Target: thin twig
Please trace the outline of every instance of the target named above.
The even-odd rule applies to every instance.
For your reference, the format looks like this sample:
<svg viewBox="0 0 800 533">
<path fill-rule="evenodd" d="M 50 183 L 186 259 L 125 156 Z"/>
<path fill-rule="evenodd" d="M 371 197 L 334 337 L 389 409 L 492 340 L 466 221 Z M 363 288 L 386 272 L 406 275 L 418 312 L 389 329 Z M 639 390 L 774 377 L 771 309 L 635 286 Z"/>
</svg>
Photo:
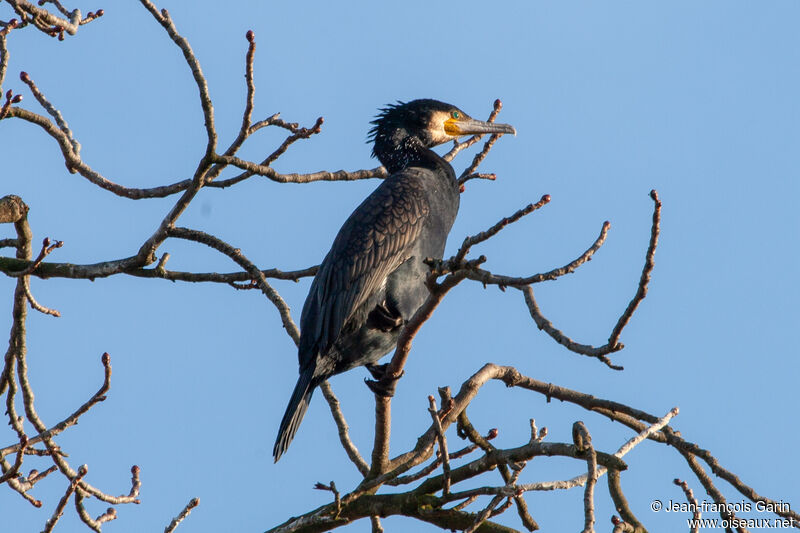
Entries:
<svg viewBox="0 0 800 533">
<path fill-rule="evenodd" d="M 329 485 L 317 482 L 313 488 L 317 490 L 323 490 L 333 492 L 334 498 L 335 512 L 333 518 L 337 518 L 341 514 L 342 504 L 340 494 L 336 487 L 335 482 L 331 481 Z"/>
<path fill-rule="evenodd" d="M 169 525 L 165 528 L 164 533 L 172 533 L 182 521 L 186 519 L 189 515 L 193 509 L 199 505 L 199 498 L 192 498 L 183 509 L 176 517 L 172 519 Z"/>
<path fill-rule="evenodd" d="M 193 185 L 193 179 L 185 179 L 170 184 L 146 188 L 126 187 L 110 180 L 88 165 L 73 151 L 71 140 L 53 123 L 45 117 L 19 107 L 10 107 L 7 117 L 18 118 L 34 124 L 41 128 L 59 144 L 67 168 L 78 173 L 92 183 L 118 196 L 130 199 L 162 198 L 186 191 Z M 205 186 L 216 188 L 226 188 L 252 175 L 261 175 L 279 183 L 310 183 L 320 181 L 350 181 L 374 178 L 384 179 L 388 175 L 384 167 L 351 171 L 321 171 L 304 174 L 293 173 L 281 174 L 271 167 L 265 167 L 230 156 L 218 155 L 213 158 L 213 162 L 217 164 L 216 170 L 204 179 Z M 235 160 L 235 165 L 251 173 L 224 180 L 209 182 L 209 179 Z"/>
<path fill-rule="evenodd" d="M 646 530 L 639 520 L 635 516 L 631 510 L 627 500 L 625 497 L 621 487 L 621 479 L 620 472 L 613 469 L 608 469 L 608 488 L 616 509 L 620 514 L 623 520 L 632 526 L 635 532 L 644 533 Z"/>
<path fill-rule="evenodd" d="M 369 471 L 369 467 L 350 438 L 348 425 L 341 410 L 340 403 L 338 399 L 335 395 L 327 380 L 320 384 L 320 388 L 328 404 L 337 427 L 340 441 L 348 456 L 363 476 L 367 475 Z"/>
<path fill-rule="evenodd" d="M 572 430 L 573 441 L 577 449 L 586 456 L 587 468 L 586 481 L 584 493 L 584 526 L 583 533 L 594 533 L 595 516 L 594 511 L 594 490 L 598 476 L 597 467 L 597 455 L 592 443 L 591 436 L 583 422 L 578 421 L 574 424 Z"/>
<path fill-rule="evenodd" d="M 674 408 L 662 418 L 657 420 L 652 424 L 647 426 L 637 435 L 630 439 L 625 443 L 615 452 L 614 457 L 621 458 L 643 441 L 666 426 L 668 423 L 678 412 L 678 408 Z M 588 476 L 584 474 L 572 478 L 568 480 L 563 480 L 533 483 L 520 486 L 521 490 L 528 491 L 546 491 L 572 488 L 578 486 L 582 486 L 587 482 Z M 608 467 L 602 466 L 597 469 L 597 478 L 606 473 Z M 526 388 L 530 388 L 523 385 L 517 385 Z M 564 398 L 566 402 L 571 400 Z"/>
<path fill-rule="evenodd" d="M 443 429 L 434 397 L 431 394 L 428 398 L 430 406 L 428 410 L 433 421 L 433 426 L 436 431 L 442 465 L 443 477 L 442 496 L 446 497 L 450 491 L 450 470 L 449 455 L 446 438 Z"/>
<path fill-rule="evenodd" d="M 86 23 L 95 18 L 102 15 L 102 10 L 89 20 L 82 18 L 80 10 L 67 11 L 57 0 L 40 0 L 39 4 L 53 3 L 64 17 L 59 16 L 45 9 L 36 6 L 26 0 L 7 0 L 21 17 L 23 24 L 31 24 L 41 31 L 49 35 L 63 40 L 65 32 L 70 35 L 76 35 L 79 26 Z"/>
<path fill-rule="evenodd" d="M 64 134 L 70 142 L 73 151 L 76 156 L 80 157 L 81 145 L 75 139 L 73 134 L 66 121 L 59 110 L 52 104 L 48 100 L 30 77 L 28 73 L 24 71 L 20 73 L 20 78 L 29 88 L 31 92 L 42 107 L 52 116 L 59 128 Z"/>
<path fill-rule="evenodd" d="M 657 191 L 654 189 L 650 191 L 650 196 L 654 202 L 654 209 L 652 217 L 651 235 L 649 245 L 646 254 L 645 262 L 635 296 L 629 303 L 626 309 L 620 317 L 611 334 L 608 341 L 609 345 L 613 346 L 617 345 L 623 329 L 627 325 L 636 309 L 641 302 L 647 295 L 648 286 L 654 266 L 654 256 L 658 243 L 658 239 L 660 231 L 660 219 L 662 203 L 659 198 Z"/>
<path fill-rule="evenodd" d="M 82 521 L 91 529 L 97 533 L 102 533 L 102 524 L 117 518 L 116 510 L 112 507 L 110 507 L 102 514 L 95 518 L 90 516 L 83 503 L 84 499 L 88 496 L 79 486 L 75 493 L 74 503 L 78 514 Z"/>
<path fill-rule="evenodd" d="M 58 310 L 49 308 L 42 305 L 38 303 L 31 292 L 29 280 L 29 276 L 24 276 L 21 281 L 22 281 L 24 290 L 27 298 L 32 308 L 44 314 L 56 317 L 62 316 Z"/>
<path fill-rule="evenodd" d="M 484 509 L 476 516 L 475 521 L 471 526 L 464 530 L 464 533 L 474 533 L 491 515 L 495 508 L 503 500 L 504 496 L 502 495 L 496 495 Z"/>
<path fill-rule="evenodd" d="M 460 264 L 474 245 L 484 242 L 498 233 L 507 226 L 519 220 L 523 217 L 542 207 L 551 201 L 550 195 L 547 194 L 542 196 L 538 202 L 530 204 L 519 210 L 509 217 L 505 217 L 488 229 L 473 236 L 465 238 L 457 253 L 451 261 L 456 265 Z"/>
<path fill-rule="evenodd" d="M 22 95 L 14 95 L 12 90 L 10 89 L 5 92 L 5 100 L 3 104 L 0 108 L 0 120 L 4 119 L 9 113 L 12 105 L 13 104 L 21 102 L 23 98 Z M 4 43 L 4 37 L 0 37 L 0 43 Z"/>
<path fill-rule="evenodd" d="M 255 279 L 262 291 L 278 310 L 283 325 L 290 337 L 297 343 L 299 339 L 299 330 L 292 320 L 289 307 L 278 293 L 273 289 L 259 269 L 236 248 L 213 236 L 200 231 L 176 227 L 168 231 L 168 236 L 199 242 L 217 250 L 229 257 L 247 271 Z"/>
<path fill-rule="evenodd" d="M 727 504 L 727 500 L 715 485 L 702 466 L 693 454 L 689 453 L 684 450 L 678 449 L 679 453 L 684 457 L 693 472 L 705 489 L 707 494 L 712 498 L 717 505 L 720 517 L 730 523 L 734 523 L 736 517 L 732 506 Z M 748 531 L 742 524 L 736 526 L 736 531 L 740 533 L 745 533 Z"/>
<path fill-rule="evenodd" d="M 397 478 L 387 481 L 386 485 L 395 486 L 412 483 L 426 477 L 440 466 L 442 462 L 442 456 L 438 456 L 430 463 L 423 468 L 413 474 L 402 476 L 398 476 Z M 478 449 L 478 445 L 472 444 L 448 455 L 450 460 L 456 459 L 467 455 Z"/>
<path fill-rule="evenodd" d="M 625 369 L 621 366 L 613 364 L 607 355 L 621 348 L 619 344 L 615 346 L 604 345 L 598 348 L 588 345 L 581 344 L 574 341 L 557 328 L 547 319 L 542 314 L 536 302 L 532 288 L 528 285 L 518 289 L 522 291 L 531 316 L 539 329 L 544 331 L 560 344 L 564 346 L 571 352 L 591 357 L 596 358 L 605 364 L 611 369 L 620 371 Z"/>
<path fill-rule="evenodd" d="M 139 0 L 142 4 L 162 26 L 172 40 L 181 50 L 194 78 L 199 93 L 204 119 L 207 138 L 206 157 L 210 157 L 214 152 L 217 141 L 217 135 L 215 127 L 213 106 L 210 96 L 207 83 L 199 63 L 191 47 L 186 39 L 179 34 L 167 10 L 163 9 L 159 12 L 153 3 L 148 0 Z"/>
<path fill-rule="evenodd" d="M 27 276 L 36 270 L 42 262 L 45 257 L 55 249 L 63 246 L 63 241 L 57 241 L 52 245 L 49 238 L 45 238 L 42 243 L 42 247 L 38 256 L 29 266 L 20 272 L 7 274 L 12 277 L 22 277 Z"/>
<path fill-rule="evenodd" d="M 490 453 L 496 449 L 489 441 L 497 437 L 499 431 L 495 428 L 491 429 L 485 437 L 480 434 L 474 427 L 468 418 L 466 408 L 459 413 L 457 431 L 460 436 L 465 437 L 488 453 Z M 515 495 L 514 499 L 517 509 L 518 514 L 525 528 L 529 531 L 535 531 L 539 529 L 538 524 L 529 513 L 527 503 L 522 495 Z M 505 484 L 510 482 L 512 476 L 507 464 L 499 464 L 497 468 Z M 542 442 L 545 433 L 543 432 L 541 438 L 537 436 L 534 422 L 531 418 L 531 437 L 530 442 Z"/>
<path fill-rule="evenodd" d="M 483 148 L 475 155 L 471 164 L 464 170 L 459 178 L 459 183 L 463 185 L 462 180 L 466 181 L 468 176 L 474 173 L 477 168 L 487 156 L 496 142 L 504 134 L 500 133 L 490 134 L 489 139 L 484 144 Z M 489 121 L 493 123 L 497 115 L 502 108 L 502 103 L 498 98 L 494 103 L 494 108 L 490 116 Z"/>
<path fill-rule="evenodd" d="M 22 466 L 29 442 L 27 436 L 23 434 L 20 440 L 19 447 L 15 461 L 13 465 L 10 469 L 4 470 L 4 473 L 0 477 L 0 484 L 4 483 L 10 479 L 17 477 L 19 471 Z"/>
<path fill-rule="evenodd" d="M 693 520 L 690 533 L 698 533 L 699 527 L 699 522 L 702 517 L 700 506 L 692 490 L 686 481 L 677 478 L 673 480 L 674 484 L 680 487 L 683 491 L 687 499 L 693 514 Z"/>
<path fill-rule="evenodd" d="M 497 179 L 496 174 L 492 173 L 474 173 L 466 175 L 459 178 L 458 181 L 459 185 L 463 186 L 466 182 L 475 179 L 481 179 L 490 181 L 494 181 Z"/>
<path fill-rule="evenodd" d="M 135 258 L 127 258 L 119 260 L 92 264 L 82 264 L 41 262 L 30 275 L 42 278 L 95 279 L 109 276 L 121 273 L 136 277 L 147 278 L 157 278 L 173 281 L 198 282 L 207 282 L 228 284 L 234 282 L 246 282 L 253 279 L 251 274 L 245 271 L 224 273 L 210 272 L 186 272 L 155 268 L 144 269 L 135 265 Z M 262 274 L 267 278 L 296 281 L 302 278 L 315 276 L 319 266 L 313 266 L 304 269 L 292 271 L 283 271 L 276 268 L 261 270 Z M 0 257 L 0 270 L 7 275 L 13 275 L 30 268 L 34 261 Z M 16 239 L 9 239 L 12 246 L 16 246 Z"/>
<path fill-rule="evenodd" d="M 384 178 L 389 176 L 384 167 L 378 167 L 369 170 L 349 171 L 340 170 L 335 172 L 323 171 L 305 174 L 281 174 L 272 167 L 248 161 L 232 156 L 219 155 L 214 158 L 215 163 L 233 166 L 249 172 L 249 175 L 260 175 L 279 183 L 309 183 L 319 181 L 349 181 L 373 178 Z M 234 183 L 227 182 L 226 186 Z"/>
<path fill-rule="evenodd" d="M 75 411 L 62 421 L 46 431 L 28 439 L 30 445 L 41 442 L 46 438 L 51 438 L 57 435 L 66 429 L 76 424 L 81 416 L 98 403 L 104 401 L 107 393 L 110 389 L 110 383 L 111 371 L 110 358 L 106 352 L 101 358 L 104 369 L 104 380 L 99 390 L 88 400 Z M 15 452 L 19 450 L 19 444 L 0 449 L 0 456 Z"/>
<path fill-rule="evenodd" d="M 50 518 L 47 521 L 44 528 L 43 533 L 50 533 L 53 529 L 63 514 L 65 508 L 70 498 L 75 491 L 79 482 L 88 471 L 84 464 L 84 466 L 78 469 L 78 475 L 73 478 L 69 484 L 65 493 L 59 502 Z"/>
<path fill-rule="evenodd" d="M 467 278 L 486 284 L 498 285 L 502 290 L 506 287 L 513 287 L 520 288 L 526 285 L 555 280 L 563 276 L 574 273 L 578 267 L 591 260 L 594 255 L 604 244 L 610 228 L 610 223 L 605 221 L 598 236 L 589 248 L 584 251 L 581 255 L 566 265 L 543 273 L 539 273 L 525 277 L 516 277 L 494 274 L 482 268 L 475 268 L 468 270 Z"/>
</svg>

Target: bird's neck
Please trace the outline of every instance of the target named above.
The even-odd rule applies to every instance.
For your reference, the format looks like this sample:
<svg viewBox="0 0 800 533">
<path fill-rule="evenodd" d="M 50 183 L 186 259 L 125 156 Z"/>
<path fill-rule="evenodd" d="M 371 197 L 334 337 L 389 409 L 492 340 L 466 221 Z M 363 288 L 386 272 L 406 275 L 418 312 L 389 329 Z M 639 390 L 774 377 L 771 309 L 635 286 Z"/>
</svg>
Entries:
<svg viewBox="0 0 800 533">
<path fill-rule="evenodd" d="M 427 168 L 436 171 L 443 171 L 447 174 L 452 174 L 452 169 L 446 161 L 422 142 L 417 136 L 409 135 L 404 129 L 397 129 L 392 134 L 376 138 L 375 151 L 381 162 L 386 168 L 389 175 L 411 166 Z"/>
</svg>

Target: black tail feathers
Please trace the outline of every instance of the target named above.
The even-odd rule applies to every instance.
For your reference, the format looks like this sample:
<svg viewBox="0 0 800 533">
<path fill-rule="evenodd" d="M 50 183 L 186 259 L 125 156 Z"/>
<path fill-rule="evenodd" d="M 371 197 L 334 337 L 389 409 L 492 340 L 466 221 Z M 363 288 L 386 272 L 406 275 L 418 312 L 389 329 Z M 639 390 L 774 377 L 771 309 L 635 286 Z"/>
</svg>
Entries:
<svg viewBox="0 0 800 533">
<path fill-rule="evenodd" d="M 304 416 L 308 406 L 316 384 L 313 379 L 314 368 L 310 367 L 303 371 L 299 377 L 284 415 L 282 419 L 274 447 L 273 452 L 274 460 L 276 463 L 286 451 L 291 443 Z"/>
</svg>

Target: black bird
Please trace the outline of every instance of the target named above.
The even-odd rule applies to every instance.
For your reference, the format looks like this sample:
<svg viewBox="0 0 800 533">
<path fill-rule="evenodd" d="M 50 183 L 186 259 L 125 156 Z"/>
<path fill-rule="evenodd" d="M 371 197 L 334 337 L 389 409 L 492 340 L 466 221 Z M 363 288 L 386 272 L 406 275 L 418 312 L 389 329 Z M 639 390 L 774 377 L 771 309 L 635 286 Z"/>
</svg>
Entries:
<svg viewBox="0 0 800 533">
<path fill-rule="evenodd" d="M 456 107 L 431 99 L 421 99 L 386 107 L 379 113 L 370 132 L 374 142 L 373 155 L 379 159 L 390 175 L 355 210 L 341 228 L 313 281 L 301 314 L 301 334 L 298 353 L 300 375 L 282 420 L 273 452 L 276 463 L 289 446 L 305 413 L 314 389 L 328 377 L 362 365 L 372 366 L 395 347 L 401 328 L 424 302 L 428 294 L 424 279 L 429 269 L 422 261 L 426 258 L 442 258 L 447 237 L 459 208 L 459 186 L 452 166 L 430 148 L 465 135 L 480 133 L 515 133 L 513 126 L 475 120 Z"/>
</svg>

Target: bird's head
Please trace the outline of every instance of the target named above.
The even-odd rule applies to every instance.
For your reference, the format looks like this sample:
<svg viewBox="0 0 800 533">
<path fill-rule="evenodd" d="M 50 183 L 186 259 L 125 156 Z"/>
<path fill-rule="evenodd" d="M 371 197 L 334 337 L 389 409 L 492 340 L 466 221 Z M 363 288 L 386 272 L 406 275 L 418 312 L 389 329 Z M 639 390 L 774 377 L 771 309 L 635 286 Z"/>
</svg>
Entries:
<svg viewBox="0 0 800 533">
<path fill-rule="evenodd" d="M 468 135 L 491 133 L 517 133 L 511 125 L 476 120 L 455 106 L 432 99 L 419 99 L 408 102 L 388 106 L 381 111 L 373 122 L 374 126 L 370 131 L 370 139 L 374 141 L 373 155 L 384 162 L 383 151 L 402 149 L 408 139 L 413 139 L 428 148 Z"/>
</svg>

